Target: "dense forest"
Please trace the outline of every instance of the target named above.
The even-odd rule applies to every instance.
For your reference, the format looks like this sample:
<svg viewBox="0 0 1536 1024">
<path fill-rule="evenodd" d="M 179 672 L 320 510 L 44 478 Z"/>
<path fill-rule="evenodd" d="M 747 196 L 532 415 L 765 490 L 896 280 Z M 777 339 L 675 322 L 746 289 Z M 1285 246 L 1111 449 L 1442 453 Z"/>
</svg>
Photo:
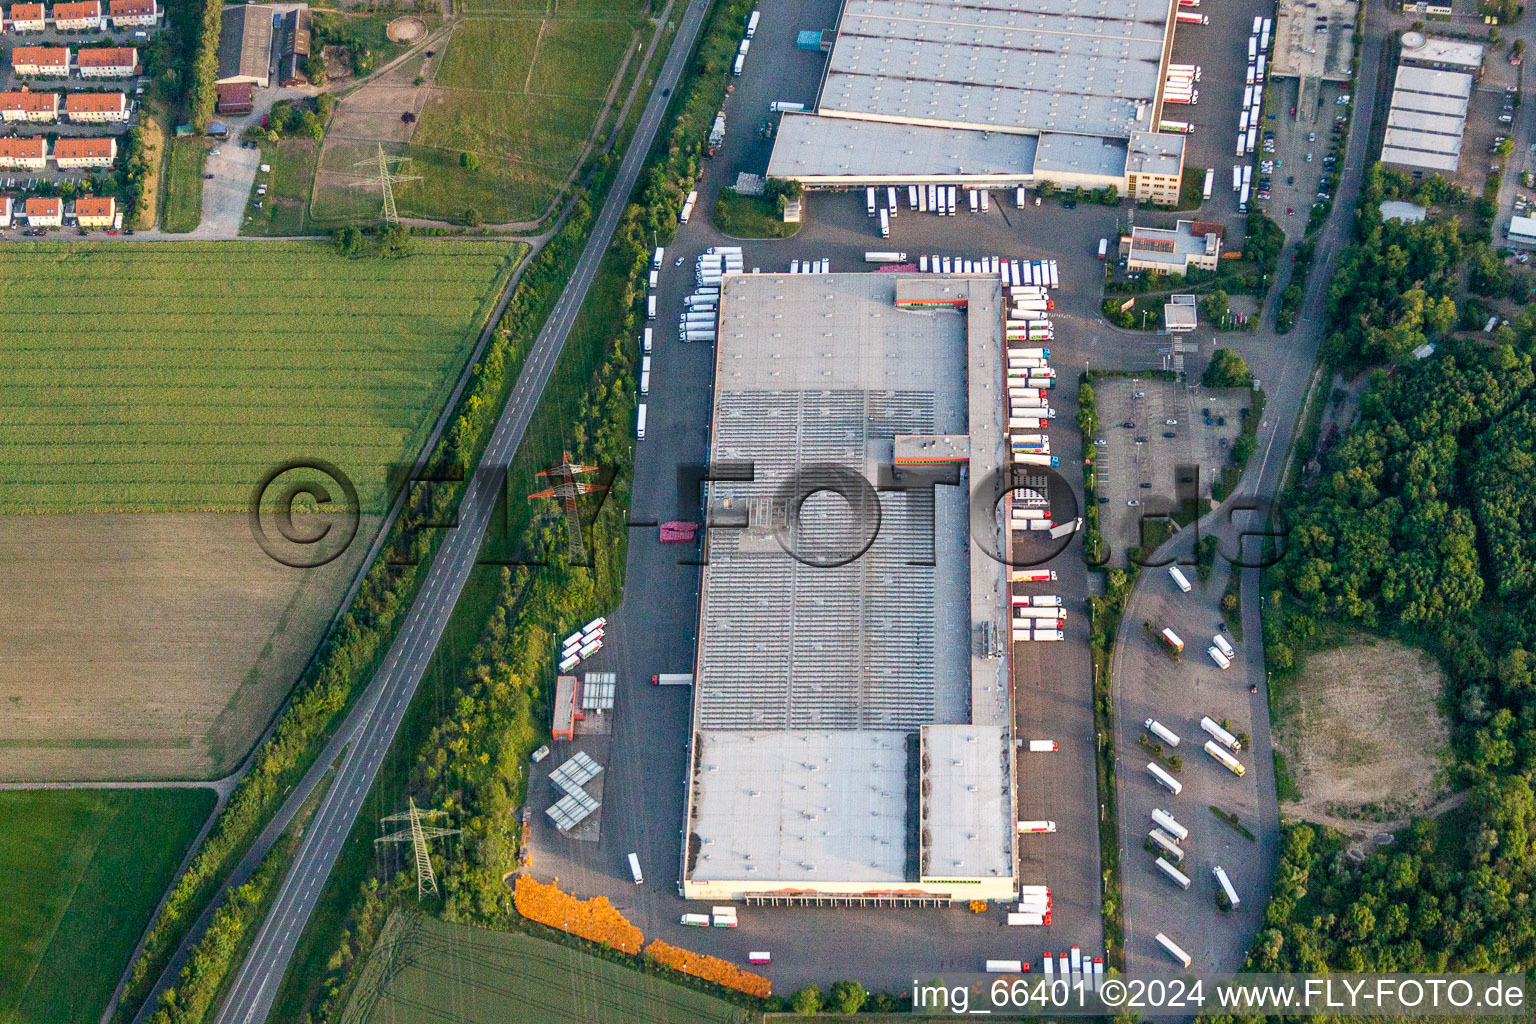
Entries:
<svg viewBox="0 0 1536 1024">
<path fill-rule="evenodd" d="M 1468 252 L 1482 259 L 1486 244 L 1461 238 L 1455 218 L 1433 218 L 1421 224 L 1381 223 L 1373 205 L 1362 205 L 1358 233 L 1329 289 L 1329 357 L 1342 368 L 1377 366 L 1355 424 L 1321 456 L 1320 471 L 1287 496 L 1284 550 L 1270 577 L 1264 641 L 1272 672 L 1290 672 L 1331 620 L 1395 636 L 1436 655 L 1447 675 L 1444 705 L 1452 730 L 1450 782 L 1469 793 L 1465 805 L 1439 819 L 1420 819 L 1391 846 L 1357 862 L 1346 856 L 1337 835 L 1300 825 L 1287 829 L 1274 897 L 1249 958 L 1253 970 L 1520 970 L 1536 963 L 1536 912 L 1529 895 L 1536 882 L 1536 637 L 1536 501 L 1527 488 L 1536 446 L 1536 314 L 1528 310 L 1495 334 L 1464 341 L 1448 333 L 1458 319 L 1453 299 Z M 1435 355 L 1419 360 L 1409 355 L 1427 340 L 1436 342 Z M 1378 171 L 1366 191 L 1383 187 Z"/>
</svg>

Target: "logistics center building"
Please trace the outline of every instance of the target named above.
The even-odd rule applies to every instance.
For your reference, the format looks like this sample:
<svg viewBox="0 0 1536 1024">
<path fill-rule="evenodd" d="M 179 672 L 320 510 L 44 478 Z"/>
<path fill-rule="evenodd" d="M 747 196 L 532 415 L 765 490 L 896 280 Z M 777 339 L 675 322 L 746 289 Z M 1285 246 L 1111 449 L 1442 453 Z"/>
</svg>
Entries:
<svg viewBox="0 0 1536 1024">
<path fill-rule="evenodd" d="M 846 0 L 814 111 L 783 114 L 767 172 L 773 177 L 797 180 L 810 187 L 935 183 L 1002 187 L 1048 181 L 1067 187 L 1112 187 L 1158 202 L 1176 201 L 1185 136 L 1156 132 L 1164 73 L 1171 48 L 1175 0 Z M 1172 201 L 1166 183 L 1148 176 L 1154 161 L 1159 174 L 1172 179 Z"/>
<path fill-rule="evenodd" d="M 707 534 L 696 664 L 683 886 L 686 898 L 776 903 L 944 904 L 957 900 L 1009 898 L 1017 891 L 1007 645 L 976 642 L 1007 629 L 1008 596 L 1004 565 L 970 540 L 969 488 L 1003 466 L 1002 295 L 998 278 L 867 274 L 725 276 L 721 292 L 711 446 L 715 478 L 707 487 Z M 932 453 L 917 463 L 900 453 Z"/>
</svg>

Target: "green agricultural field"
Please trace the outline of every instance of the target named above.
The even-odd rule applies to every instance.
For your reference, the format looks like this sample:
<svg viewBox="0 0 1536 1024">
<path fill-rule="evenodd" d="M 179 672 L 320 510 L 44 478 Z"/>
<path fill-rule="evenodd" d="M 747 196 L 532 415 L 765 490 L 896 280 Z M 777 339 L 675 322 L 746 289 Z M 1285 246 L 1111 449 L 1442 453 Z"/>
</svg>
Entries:
<svg viewBox="0 0 1536 1024">
<path fill-rule="evenodd" d="M 416 240 L 404 259 L 342 258 L 327 244 L 246 242 L 132 246 L 65 243 L 6 247 L 0 254 L 0 316 L 9 326 L 0 366 L 0 512 L 244 510 L 255 485 L 273 468 L 291 459 L 325 458 L 353 478 L 365 513 L 385 509 L 387 468 L 415 457 L 523 247 L 500 242 Z"/>
<path fill-rule="evenodd" d="M 515 932 L 492 932 L 397 911 L 387 924 L 356 986 L 347 1017 L 363 1024 L 615 1024 L 742 1024 L 760 1019 L 757 1014 L 714 997 L 597 956 Z"/>
<path fill-rule="evenodd" d="M 0 1024 L 79 1024 L 98 1020 L 155 906 L 214 802 L 212 791 L 196 789 L 150 789 L 142 790 L 0 791 L 0 878 L 5 879 L 5 897 L 0 904 Z"/>
</svg>

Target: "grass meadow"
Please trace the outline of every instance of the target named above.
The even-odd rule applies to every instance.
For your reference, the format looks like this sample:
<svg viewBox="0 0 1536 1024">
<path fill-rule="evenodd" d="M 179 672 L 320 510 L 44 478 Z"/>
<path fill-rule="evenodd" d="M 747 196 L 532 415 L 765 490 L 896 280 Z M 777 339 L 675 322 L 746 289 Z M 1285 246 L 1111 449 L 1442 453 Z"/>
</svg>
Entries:
<svg viewBox="0 0 1536 1024">
<path fill-rule="evenodd" d="M 170 157 L 164 183 L 164 209 L 163 230 L 169 233 L 186 233 L 195 230 L 200 224 L 202 215 L 203 169 L 210 145 L 204 138 L 178 140 L 171 143 Z"/>
<path fill-rule="evenodd" d="M 122 246 L 51 243 L 12 247 L 0 254 L 0 316 L 10 325 L 0 364 L 0 513 L 35 512 L 243 510 L 261 477 L 286 460 L 314 457 L 331 461 L 354 479 L 364 513 L 381 511 L 388 504 L 388 467 L 415 457 L 523 246 L 503 243 L 417 239 L 405 259 L 341 258 L 327 244 L 249 242 Z"/>
<path fill-rule="evenodd" d="M 388 152 L 412 158 L 404 173 L 420 176 L 395 187 L 400 215 L 462 222 L 471 208 L 488 224 L 539 220 L 547 211 L 596 128 L 599 113 L 628 52 L 651 31 L 633 0 L 595 0 L 582 5 L 547 3 L 481 10 L 477 5 L 457 27 L 443 53 L 409 147 L 386 145 Z M 377 193 L 345 186 L 356 175 L 355 162 L 374 153 L 374 142 L 328 141 L 320 160 L 321 184 L 310 215 L 318 226 L 377 218 Z M 479 165 L 472 170 L 460 163 L 464 152 L 472 153 Z M 479 19 L 473 15 L 492 11 L 496 17 Z"/>
<path fill-rule="evenodd" d="M 256 184 L 268 184 L 268 195 L 258 197 L 252 188 L 240 234 L 251 236 L 296 236 L 304 233 L 304 222 L 320 144 L 312 139 L 284 139 L 276 143 L 261 142 L 261 161 L 272 168 L 269 174 L 257 173 Z"/>
<path fill-rule="evenodd" d="M 0 878 L 5 878 L 6 896 L 0 905 L 0 1024 L 77 1024 L 98 1020 L 165 887 L 214 803 L 213 792 L 199 789 L 146 789 L 140 790 L 0 791 Z"/>
<path fill-rule="evenodd" d="M 363 1024 L 430 1024 L 450 1019 L 459 1024 L 732 1024 L 759 1019 L 759 1015 L 706 994 L 581 951 L 516 932 L 493 932 L 449 923 L 421 915 L 397 913 L 387 925 L 356 988 L 349 1011 Z"/>
</svg>

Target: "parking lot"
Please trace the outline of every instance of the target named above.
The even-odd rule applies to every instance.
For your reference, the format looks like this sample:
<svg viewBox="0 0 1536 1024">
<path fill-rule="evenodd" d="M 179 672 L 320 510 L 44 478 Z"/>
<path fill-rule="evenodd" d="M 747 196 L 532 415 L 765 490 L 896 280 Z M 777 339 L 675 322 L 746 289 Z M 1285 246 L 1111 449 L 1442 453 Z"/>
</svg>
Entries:
<svg viewBox="0 0 1536 1024">
<path fill-rule="evenodd" d="M 1261 923 L 1275 838 L 1258 827 L 1261 795 L 1272 783 L 1269 751 L 1244 749 L 1235 755 L 1246 771 L 1239 778 L 1201 749 L 1209 738 L 1199 724 L 1204 715 L 1227 724 L 1233 734 L 1251 734 L 1256 715 L 1264 714 L 1263 695 L 1247 692 L 1247 668 L 1263 660 L 1256 637 L 1237 642 L 1233 666 L 1221 670 L 1206 652 L 1224 619 L 1218 604 L 1227 580 L 1227 564 L 1220 559 L 1210 580 L 1202 585 L 1191 565 L 1184 569 L 1193 590 L 1182 594 L 1164 568 L 1148 568 L 1150 586 L 1139 587 L 1128 608 L 1115 655 L 1117 677 L 1136 681 L 1116 691 L 1117 784 L 1122 838 L 1122 888 L 1126 924 L 1126 969 L 1132 975 L 1163 973 L 1174 965 L 1154 942 L 1155 933 L 1164 932 L 1190 955 L 1197 966 L 1239 965 Z M 1168 811 L 1188 832 L 1181 871 L 1191 880 L 1187 892 L 1155 868 L 1156 855 L 1143 850 L 1154 807 Z M 1182 757 L 1182 769 L 1175 775 L 1183 790 L 1176 796 L 1157 783 L 1146 767 L 1153 755 L 1138 742 L 1139 737 L 1153 738 L 1142 724 L 1152 718 L 1181 737 L 1177 749 L 1164 745 L 1164 754 Z M 1226 871 L 1242 902 L 1234 911 L 1220 911 L 1216 905 L 1213 869 L 1219 865 Z M 1142 631 L 1143 621 L 1155 632 L 1171 627 L 1186 647 L 1178 658 Z M 1266 849 L 1215 814 L 1212 807 L 1230 814 L 1272 848 Z M 1187 561 L 1191 541 L 1181 537 L 1176 547 Z"/>
<path fill-rule="evenodd" d="M 1096 445 L 1101 530 L 1110 547 L 1111 565 L 1125 565 L 1128 548 L 1141 544 L 1141 525 L 1149 517 L 1172 515 L 1181 501 L 1210 497 L 1212 481 L 1218 480 L 1221 468 L 1230 464 L 1230 446 L 1241 430 L 1241 410 L 1248 406 L 1250 393 L 1239 389 L 1207 389 L 1158 378 L 1103 377 L 1093 383 L 1104 445 Z"/>
</svg>

